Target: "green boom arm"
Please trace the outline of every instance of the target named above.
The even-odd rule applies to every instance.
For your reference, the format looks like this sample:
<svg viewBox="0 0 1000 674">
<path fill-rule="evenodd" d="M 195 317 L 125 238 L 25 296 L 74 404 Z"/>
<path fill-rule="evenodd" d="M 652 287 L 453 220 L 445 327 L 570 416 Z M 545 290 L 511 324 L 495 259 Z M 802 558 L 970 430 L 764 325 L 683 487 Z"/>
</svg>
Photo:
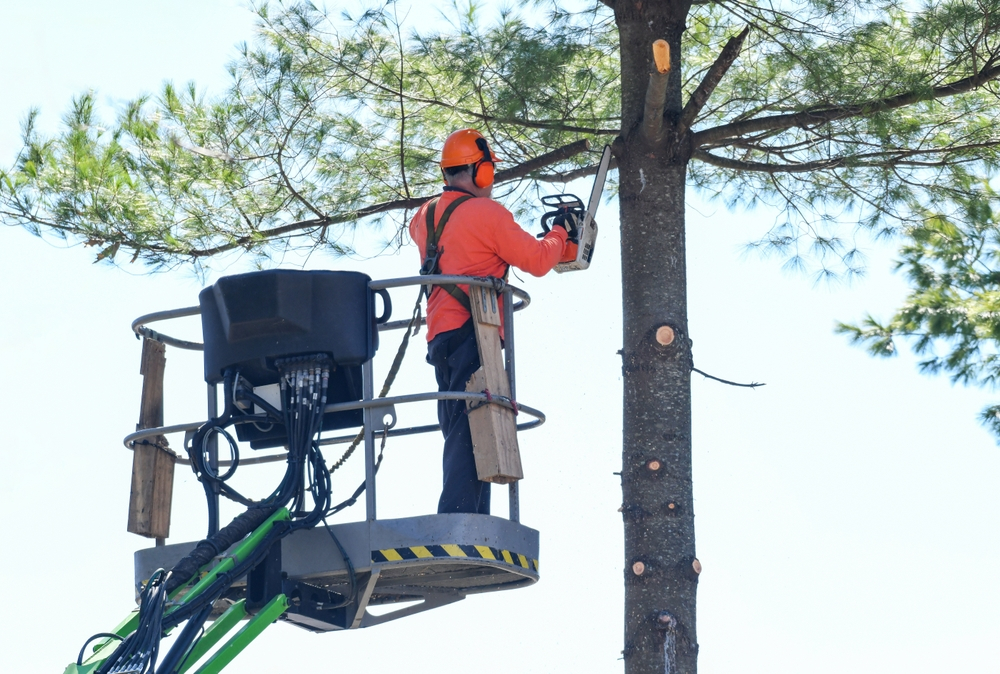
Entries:
<svg viewBox="0 0 1000 674">
<path fill-rule="evenodd" d="M 220 671 L 240 652 L 270 624 L 279 618 L 289 606 L 287 596 L 277 595 L 211 657 L 195 674 L 213 674 Z M 232 553 L 220 559 L 203 574 L 177 604 L 168 609 L 167 614 L 190 602 L 201 594 L 215 579 L 218 575 L 226 573 L 243 561 L 257 548 L 275 523 L 291 518 L 287 508 L 281 508 L 238 544 Z M 240 601 L 229 609 L 210 627 L 188 655 L 180 672 L 186 672 L 233 628 L 246 614 L 244 602 Z M 117 647 L 119 641 L 108 636 L 95 643 L 91 655 L 68 665 L 63 674 L 92 674 L 109 658 Z M 123 639 L 136 630 L 139 623 L 139 611 L 135 610 L 112 631 Z M 174 595 L 179 594 L 188 584 L 175 591 Z"/>
</svg>

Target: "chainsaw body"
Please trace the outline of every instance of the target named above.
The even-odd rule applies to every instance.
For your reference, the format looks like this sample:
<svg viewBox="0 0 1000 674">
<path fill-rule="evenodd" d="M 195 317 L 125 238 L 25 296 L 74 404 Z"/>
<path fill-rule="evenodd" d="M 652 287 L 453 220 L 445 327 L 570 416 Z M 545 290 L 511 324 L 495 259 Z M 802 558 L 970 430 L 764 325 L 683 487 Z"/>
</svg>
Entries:
<svg viewBox="0 0 1000 674">
<path fill-rule="evenodd" d="M 569 236 L 567 246 L 563 256 L 554 268 L 557 273 L 587 269 L 591 265 L 598 229 L 594 216 L 599 205 L 610 166 L 611 154 L 610 146 L 605 146 L 596 175 L 589 202 L 586 206 L 579 197 L 571 194 L 559 194 L 541 197 L 543 203 L 549 210 L 541 217 L 542 235 L 550 230 L 556 218 L 563 216 Z"/>
<path fill-rule="evenodd" d="M 543 204 L 551 209 L 542 216 L 541 225 L 544 233 L 549 232 L 556 217 L 563 216 L 567 227 L 568 237 L 568 244 L 561 259 L 554 268 L 556 272 L 560 273 L 585 269 L 589 267 L 592 258 L 598 230 L 596 222 L 584 207 L 582 200 L 572 194 L 559 194 L 542 197 Z"/>
</svg>

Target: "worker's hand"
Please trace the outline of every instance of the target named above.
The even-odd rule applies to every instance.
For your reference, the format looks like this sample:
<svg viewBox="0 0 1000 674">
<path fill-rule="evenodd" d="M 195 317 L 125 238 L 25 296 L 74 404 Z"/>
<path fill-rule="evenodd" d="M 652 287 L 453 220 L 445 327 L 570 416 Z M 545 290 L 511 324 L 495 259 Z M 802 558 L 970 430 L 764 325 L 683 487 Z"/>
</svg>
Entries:
<svg viewBox="0 0 1000 674">
<path fill-rule="evenodd" d="M 544 215 L 541 223 L 543 232 L 536 236 L 541 239 L 556 227 L 561 227 L 567 232 L 569 240 L 576 242 L 576 238 L 578 234 L 580 222 L 579 217 L 571 210 L 564 208 L 559 208 L 558 210 L 549 212 Z"/>
<path fill-rule="evenodd" d="M 578 230 L 578 222 L 576 216 L 572 213 L 568 212 L 557 215 L 552 222 L 553 227 L 559 226 L 565 229 L 569 237 L 576 237 Z"/>
</svg>

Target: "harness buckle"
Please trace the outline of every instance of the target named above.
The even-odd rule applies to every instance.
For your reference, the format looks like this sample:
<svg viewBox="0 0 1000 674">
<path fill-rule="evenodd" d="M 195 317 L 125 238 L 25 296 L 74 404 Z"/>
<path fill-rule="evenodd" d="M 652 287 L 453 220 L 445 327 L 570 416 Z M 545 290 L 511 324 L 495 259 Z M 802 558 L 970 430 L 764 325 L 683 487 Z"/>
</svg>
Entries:
<svg viewBox="0 0 1000 674">
<path fill-rule="evenodd" d="M 439 261 L 444 249 L 434 244 L 430 244 L 427 248 L 427 254 L 423 262 L 419 271 L 420 275 L 436 275 L 439 271 Z M 425 296 L 429 299 L 433 289 L 433 285 L 423 285 L 421 288 Z"/>
<path fill-rule="evenodd" d="M 437 273 L 440 257 L 443 252 L 443 250 L 432 244 L 427 249 L 427 254 L 420 268 L 420 275 L 432 275 Z"/>
</svg>

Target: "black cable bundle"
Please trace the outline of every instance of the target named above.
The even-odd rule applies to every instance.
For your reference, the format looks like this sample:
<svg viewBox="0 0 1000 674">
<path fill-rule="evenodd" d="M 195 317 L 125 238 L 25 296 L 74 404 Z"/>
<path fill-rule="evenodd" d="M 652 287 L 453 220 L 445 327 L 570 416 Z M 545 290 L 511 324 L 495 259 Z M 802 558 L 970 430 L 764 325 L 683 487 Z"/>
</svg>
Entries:
<svg viewBox="0 0 1000 674">
<path fill-rule="evenodd" d="M 209 466 L 205 449 L 209 435 L 214 432 L 224 433 L 227 426 L 244 421 L 235 405 L 233 393 L 236 373 L 227 370 L 224 379 L 226 407 L 221 416 L 205 424 L 193 437 L 189 449 L 193 469 L 204 486 L 213 518 L 215 490 L 232 499 L 250 506 L 249 510 L 239 516 L 224 528 L 202 540 L 194 550 L 174 567 L 169 589 L 170 593 L 192 577 L 200 568 L 258 526 L 279 508 L 290 503 L 294 515 L 304 509 L 302 484 L 304 467 L 308 468 L 310 490 L 315 506 L 302 523 L 306 527 L 315 525 L 329 506 L 331 489 L 330 475 L 318 446 L 313 440 L 321 428 L 323 412 L 326 404 L 331 365 L 327 356 L 319 355 L 280 360 L 276 362 L 280 372 L 283 403 L 280 412 L 251 392 L 240 393 L 264 408 L 270 421 L 284 424 L 288 440 L 287 468 L 280 483 L 272 494 L 260 502 L 251 501 L 224 483 L 235 470 L 219 475 Z M 237 450 L 233 448 L 234 462 L 238 460 Z"/>
<path fill-rule="evenodd" d="M 191 648 L 200 636 L 204 624 L 212 610 L 212 604 L 206 604 L 197 615 L 192 616 L 165 657 L 160 670 L 160 674 L 171 674 L 181 668 L 185 663 L 191 652 Z"/>
<path fill-rule="evenodd" d="M 125 639 L 97 671 L 97 674 L 152 674 L 156 665 L 162 631 L 162 622 L 164 609 L 168 594 L 166 590 L 166 581 L 170 575 L 161 568 L 153 574 L 140 594 L 138 629 Z"/>
<path fill-rule="evenodd" d="M 171 674 L 179 667 L 199 637 L 200 628 L 210 613 L 210 607 L 230 586 L 260 562 L 273 544 L 296 529 L 312 528 L 321 520 L 331 503 L 332 481 L 316 439 L 321 429 L 332 365 L 327 357 L 321 355 L 281 360 L 276 363 L 281 374 L 282 406 L 280 412 L 251 392 L 240 392 L 266 410 L 268 421 L 283 423 L 287 434 L 287 466 L 281 481 L 271 495 L 256 504 L 223 483 L 233 474 L 234 468 L 221 475 L 211 469 L 206 452 L 208 433 L 217 432 L 230 439 L 234 464 L 239 459 L 235 444 L 224 428 L 244 420 L 235 405 L 233 393 L 235 374 L 227 372 L 225 377 L 226 407 L 223 415 L 205 425 L 192 440 L 190 451 L 193 466 L 205 487 L 211 504 L 216 491 L 238 501 L 251 504 L 250 508 L 216 533 L 201 541 L 191 553 L 174 566 L 168 584 L 169 593 L 183 585 L 202 567 L 255 529 L 281 507 L 289 505 L 293 521 L 277 523 L 250 555 L 228 572 L 220 575 L 200 596 L 171 612 L 163 622 L 163 628 L 172 627 L 187 619 L 188 623 L 179 635 L 158 674 Z M 311 510 L 306 510 L 306 489 L 313 502 Z"/>
<path fill-rule="evenodd" d="M 314 527 L 327 516 L 355 503 L 367 484 L 363 483 L 348 500 L 332 508 L 332 478 L 317 441 L 321 429 L 331 371 L 336 367 L 325 354 L 276 360 L 281 377 L 282 405 L 281 411 L 246 387 L 237 388 L 239 373 L 228 369 L 223 377 L 225 408 L 221 416 L 208 421 L 195 433 L 188 448 L 192 468 L 203 485 L 208 503 L 209 535 L 168 573 L 158 569 L 141 593 L 139 624 L 135 632 L 122 642 L 95 674 L 155 674 L 174 674 L 185 665 L 216 600 L 263 559 L 272 546 L 294 530 Z M 288 458 L 285 474 L 273 494 L 259 502 L 249 500 L 226 483 L 239 465 L 239 447 L 225 428 L 240 423 L 284 424 L 287 435 Z M 196 597 L 175 607 L 164 617 L 167 597 L 191 579 L 206 564 L 261 525 L 281 507 L 291 504 L 292 520 L 277 521 L 245 559 L 225 573 L 221 573 Z M 232 460 L 230 469 L 220 475 L 209 456 L 211 434 L 220 434 L 228 440 Z M 223 495 L 250 508 L 219 530 L 216 495 Z M 410 330 L 419 325 L 420 299 L 419 295 L 413 316 L 379 397 L 385 397 L 397 372 L 408 342 Z M 341 603 L 325 608 L 338 608 L 354 601 L 358 588 L 354 568 L 342 544 L 327 524 L 326 528 L 348 566 L 351 590 Z M 159 644 L 164 632 L 188 620 L 160 667 L 156 669 Z M 237 397 L 254 403 L 264 413 L 246 414 L 236 406 Z M 97 638 L 121 638 L 114 634 L 96 634 L 85 643 L 77 662 L 81 664 L 87 645 Z M 384 434 L 375 470 L 380 466 L 386 438 Z M 307 513 L 305 505 L 307 489 L 314 506 Z"/>
<path fill-rule="evenodd" d="M 277 510 L 277 505 L 269 508 L 258 507 L 252 508 L 241 514 L 214 536 L 204 539 L 187 555 L 174 566 L 167 584 L 167 592 L 171 593 L 189 580 L 207 563 L 257 528 Z"/>
<path fill-rule="evenodd" d="M 283 421 L 287 432 L 289 456 L 286 477 L 294 480 L 294 493 L 291 510 L 303 528 L 315 526 L 323 516 L 329 506 L 332 489 L 330 474 L 318 445 L 315 440 L 321 429 L 323 414 L 326 404 L 331 367 L 329 359 L 324 356 L 307 356 L 276 361 L 276 365 L 282 374 L 281 385 L 284 402 Z M 305 491 L 302 480 L 302 468 L 308 478 L 308 489 L 313 502 L 313 509 L 306 514 L 305 507 Z"/>
<path fill-rule="evenodd" d="M 257 404 L 266 414 L 246 415 L 236 407 L 234 392 L 237 372 L 225 372 L 224 383 L 226 406 L 221 416 L 206 423 L 195 433 L 188 448 L 193 469 L 204 486 L 209 505 L 209 532 L 216 530 L 218 518 L 214 495 L 220 494 L 250 507 L 229 524 L 204 539 L 168 573 L 158 569 L 141 593 L 139 624 L 135 632 L 123 641 L 97 672 L 101 674 L 154 674 L 174 674 L 184 663 L 198 639 L 215 601 L 263 559 L 272 545 L 295 530 L 309 528 L 319 523 L 330 508 L 332 488 L 331 476 L 317 441 L 321 429 L 332 365 L 327 355 L 317 355 L 278 360 L 276 364 L 281 374 L 282 407 L 280 411 L 249 391 L 241 391 L 241 395 Z M 281 481 L 272 494 L 258 503 L 248 499 L 227 484 L 240 460 L 236 443 L 225 429 L 232 424 L 250 422 L 283 423 L 287 433 L 287 466 Z M 194 577 L 202 567 L 256 529 L 280 508 L 288 505 L 293 519 L 276 523 L 252 552 L 229 571 L 221 574 L 197 597 L 175 608 L 164 618 L 167 597 Z M 221 434 L 229 441 L 233 465 L 221 475 L 210 463 L 207 448 L 211 433 Z M 156 665 L 160 640 L 164 631 L 188 620 L 158 671 Z M 306 491 L 313 507 L 307 510 Z M 347 554 L 337 540 L 342 556 Z"/>
</svg>

